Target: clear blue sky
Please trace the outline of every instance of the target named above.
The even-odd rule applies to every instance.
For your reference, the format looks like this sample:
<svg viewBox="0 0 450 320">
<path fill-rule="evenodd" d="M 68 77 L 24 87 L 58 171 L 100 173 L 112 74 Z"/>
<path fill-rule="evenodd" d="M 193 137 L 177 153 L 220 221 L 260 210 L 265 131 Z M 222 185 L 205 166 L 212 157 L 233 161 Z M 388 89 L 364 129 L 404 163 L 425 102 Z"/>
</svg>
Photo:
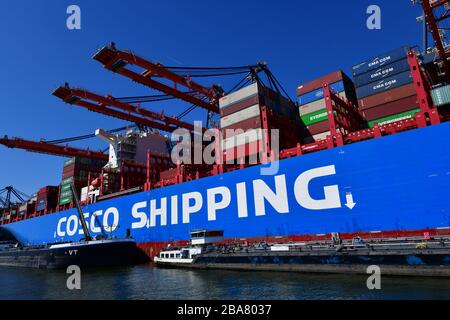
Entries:
<svg viewBox="0 0 450 320">
<path fill-rule="evenodd" d="M 51 95 L 53 89 L 66 81 L 75 86 L 80 86 L 99 93 L 120 96 L 155 94 L 152 91 L 106 71 L 90 57 L 97 49 L 111 41 L 115 41 L 118 47 L 132 50 L 144 57 L 169 65 L 210 66 L 228 66 L 252 64 L 264 60 L 293 97 L 298 84 L 338 69 L 350 72 L 351 66 L 380 53 L 405 45 L 421 44 L 421 26 L 415 20 L 420 14 L 419 8 L 412 5 L 410 0 L 357 0 L 335 1 L 279 0 L 275 1 L 249 0 L 206 1 L 100 0 L 45 0 L 35 1 L 16 0 L 0 2 L 0 67 L 0 134 L 38 140 L 42 138 L 55 139 L 91 133 L 98 127 L 109 129 L 124 125 L 123 121 L 104 116 L 64 104 Z M 0 187 L 11 184 L 30 195 L 43 185 L 57 185 L 61 178 L 63 158 L 12 150 L 0 146 Z M 69 31 L 66 27 L 66 8 L 72 4 L 80 5 L 82 12 L 82 31 Z M 371 31 L 366 28 L 366 9 L 372 3 L 382 8 L 382 31 Z M 178 114 L 186 107 L 185 103 L 175 101 L 163 107 L 167 114 Z M 93 149 L 105 148 L 104 144 L 94 139 L 74 144 Z M 204 112 L 194 112 L 188 120 L 205 119 Z M 156 104 L 154 110 L 161 110 Z"/>
</svg>

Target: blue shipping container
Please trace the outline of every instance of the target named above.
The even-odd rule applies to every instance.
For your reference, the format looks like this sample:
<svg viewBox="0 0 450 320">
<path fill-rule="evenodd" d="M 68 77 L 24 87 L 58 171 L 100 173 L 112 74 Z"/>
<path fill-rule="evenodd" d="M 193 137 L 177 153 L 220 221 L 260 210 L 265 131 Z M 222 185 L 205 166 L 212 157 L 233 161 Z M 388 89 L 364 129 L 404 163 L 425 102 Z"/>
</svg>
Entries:
<svg viewBox="0 0 450 320">
<path fill-rule="evenodd" d="M 433 52 L 431 53 L 427 53 L 422 55 L 421 59 L 423 63 L 423 64 L 427 65 L 432 63 L 438 60 L 439 60 L 439 55 L 437 53 Z"/>
<path fill-rule="evenodd" d="M 300 105 L 304 105 L 324 98 L 324 93 L 323 88 L 321 88 L 305 94 L 301 96 L 299 96 L 299 103 Z M 344 83 L 343 81 L 342 81 L 331 84 L 330 86 L 332 90 L 337 93 L 343 92 L 345 90 Z"/>
<path fill-rule="evenodd" d="M 413 82 L 412 76 L 409 70 L 405 72 L 401 73 L 374 83 L 369 84 L 365 86 L 360 87 L 356 89 L 357 97 L 359 99 L 372 95 L 376 94 L 408 84 Z"/>
<path fill-rule="evenodd" d="M 385 65 L 379 68 L 360 75 L 355 77 L 354 80 L 355 86 L 358 88 L 373 82 L 379 81 L 386 78 L 390 77 L 403 72 L 410 70 L 410 67 L 407 59 L 403 59 L 396 62 L 392 63 L 388 65 Z"/>
<path fill-rule="evenodd" d="M 405 46 L 384 54 L 379 55 L 367 61 L 361 63 L 357 65 L 353 66 L 352 70 L 353 72 L 353 77 L 360 75 L 369 71 L 379 68 L 383 66 L 397 61 L 402 59 L 406 57 L 406 53 L 410 48 Z"/>
</svg>

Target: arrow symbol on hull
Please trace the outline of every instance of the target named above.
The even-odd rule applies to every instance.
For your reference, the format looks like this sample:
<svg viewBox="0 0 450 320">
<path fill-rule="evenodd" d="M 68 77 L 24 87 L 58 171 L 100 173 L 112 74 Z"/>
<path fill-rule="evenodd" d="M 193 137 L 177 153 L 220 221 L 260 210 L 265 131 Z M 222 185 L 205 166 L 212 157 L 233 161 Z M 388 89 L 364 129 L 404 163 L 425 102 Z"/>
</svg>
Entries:
<svg viewBox="0 0 450 320">
<path fill-rule="evenodd" d="M 346 193 L 346 204 L 345 204 L 351 211 L 356 205 L 356 203 L 354 201 L 353 196 L 351 192 L 347 192 L 349 193 Z"/>
</svg>

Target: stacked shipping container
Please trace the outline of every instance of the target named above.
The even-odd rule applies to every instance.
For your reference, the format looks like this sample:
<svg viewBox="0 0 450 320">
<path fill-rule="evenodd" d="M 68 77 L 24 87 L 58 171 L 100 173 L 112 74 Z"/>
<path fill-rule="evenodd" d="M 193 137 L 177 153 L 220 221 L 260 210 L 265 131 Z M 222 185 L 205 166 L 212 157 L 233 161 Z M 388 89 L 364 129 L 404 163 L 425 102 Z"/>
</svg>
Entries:
<svg viewBox="0 0 450 320">
<path fill-rule="evenodd" d="M 65 160 L 62 177 L 62 182 L 60 188 L 59 205 L 67 205 L 72 203 L 72 199 L 73 197 L 70 185 L 74 183 L 76 190 L 80 195 L 81 188 L 87 185 L 89 175 L 90 173 L 92 178 L 100 175 L 102 168 L 106 163 L 105 161 L 99 160 L 80 158 L 73 158 L 66 161 Z"/>
<path fill-rule="evenodd" d="M 39 213 L 45 213 L 52 210 L 55 210 L 57 205 L 58 190 L 58 186 L 47 186 L 40 189 L 37 194 L 36 205 L 36 212 Z"/>
<path fill-rule="evenodd" d="M 290 142 L 298 139 L 298 129 L 299 123 L 295 104 L 272 90 L 257 83 L 255 83 L 238 91 L 221 98 L 219 102 L 221 119 L 220 122 L 222 137 L 222 147 L 224 159 L 231 160 L 243 158 L 243 152 L 247 156 L 261 153 L 265 150 L 264 121 L 268 124 L 268 129 L 280 129 L 280 141 L 281 147 L 285 145 L 290 147 Z M 268 112 L 267 119 L 263 119 L 262 107 L 266 107 Z"/>
<path fill-rule="evenodd" d="M 300 107 L 299 108 L 300 117 L 307 128 L 302 134 L 302 143 L 311 143 L 318 140 L 325 139 L 330 133 L 328 118 L 324 96 L 323 85 L 328 85 L 338 96 L 344 100 L 348 100 L 351 104 L 356 105 L 356 96 L 354 86 L 350 78 L 339 70 L 332 73 L 297 87 L 297 94 Z"/>
<path fill-rule="evenodd" d="M 22 204 L 18 209 L 18 213 L 19 217 L 25 217 L 33 213 L 34 213 L 36 206 L 36 202 L 33 202 L 29 201 L 27 202 Z"/>
<path fill-rule="evenodd" d="M 438 87 L 432 90 L 432 98 L 435 106 L 439 107 L 440 108 L 447 106 L 450 104 L 450 85 L 448 85 L 444 86 Z"/>
<path fill-rule="evenodd" d="M 380 55 L 353 67 L 353 74 L 359 108 L 361 113 L 372 127 L 377 123 L 381 125 L 413 117 L 419 110 L 419 104 L 414 86 L 409 64 L 407 58 L 408 47 L 402 47 L 386 54 Z"/>
</svg>

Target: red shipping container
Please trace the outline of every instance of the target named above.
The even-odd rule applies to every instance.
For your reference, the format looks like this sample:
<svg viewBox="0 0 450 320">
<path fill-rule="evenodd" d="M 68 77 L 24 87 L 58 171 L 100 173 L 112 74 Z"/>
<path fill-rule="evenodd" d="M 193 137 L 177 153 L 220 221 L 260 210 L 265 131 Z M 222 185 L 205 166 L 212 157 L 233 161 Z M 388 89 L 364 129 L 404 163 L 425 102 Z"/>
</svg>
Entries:
<svg viewBox="0 0 450 320">
<path fill-rule="evenodd" d="M 398 100 L 378 106 L 368 109 L 361 111 L 366 120 L 370 121 L 401 113 L 411 110 L 419 108 L 419 103 L 418 99 L 416 95 L 409 97 Z"/>
<path fill-rule="evenodd" d="M 410 97 L 417 94 L 415 90 L 414 84 L 409 84 L 387 91 L 360 99 L 358 102 L 359 110 L 365 110 L 377 106 L 405 98 Z"/>
<path fill-rule="evenodd" d="M 225 107 L 227 108 L 220 109 L 220 117 L 224 117 L 247 108 L 257 104 L 259 103 L 259 97 L 260 96 L 256 95 L 249 98 L 240 101 L 232 105 Z"/>
<path fill-rule="evenodd" d="M 173 168 L 175 169 L 171 169 L 164 171 L 160 172 L 160 179 L 163 180 L 168 180 L 172 179 L 176 177 L 178 172 L 177 168 Z"/>
<path fill-rule="evenodd" d="M 327 120 L 316 123 L 306 127 L 306 131 L 305 129 L 304 133 L 309 133 L 310 135 L 314 135 L 328 131 L 330 131 L 328 119 Z"/>
<path fill-rule="evenodd" d="M 44 198 L 47 194 L 56 193 L 58 189 L 58 186 L 47 186 L 42 188 L 38 191 L 37 195 L 38 199 L 39 197 Z"/>
<path fill-rule="evenodd" d="M 329 84 L 344 80 L 344 78 L 347 78 L 346 80 L 350 80 L 345 76 L 342 71 L 338 70 L 327 75 L 314 80 L 309 82 L 305 84 L 299 85 L 297 88 L 297 96 L 299 96 L 305 94 L 322 87 L 326 84 Z"/>
<path fill-rule="evenodd" d="M 243 130 L 244 132 L 253 129 L 261 128 L 261 118 L 262 117 L 258 116 L 253 118 L 245 120 L 227 127 L 227 128 L 222 129 L 222 132 L 223 138 L 227 138 L 233 136 L 232 130 Z"/>
</svg>

